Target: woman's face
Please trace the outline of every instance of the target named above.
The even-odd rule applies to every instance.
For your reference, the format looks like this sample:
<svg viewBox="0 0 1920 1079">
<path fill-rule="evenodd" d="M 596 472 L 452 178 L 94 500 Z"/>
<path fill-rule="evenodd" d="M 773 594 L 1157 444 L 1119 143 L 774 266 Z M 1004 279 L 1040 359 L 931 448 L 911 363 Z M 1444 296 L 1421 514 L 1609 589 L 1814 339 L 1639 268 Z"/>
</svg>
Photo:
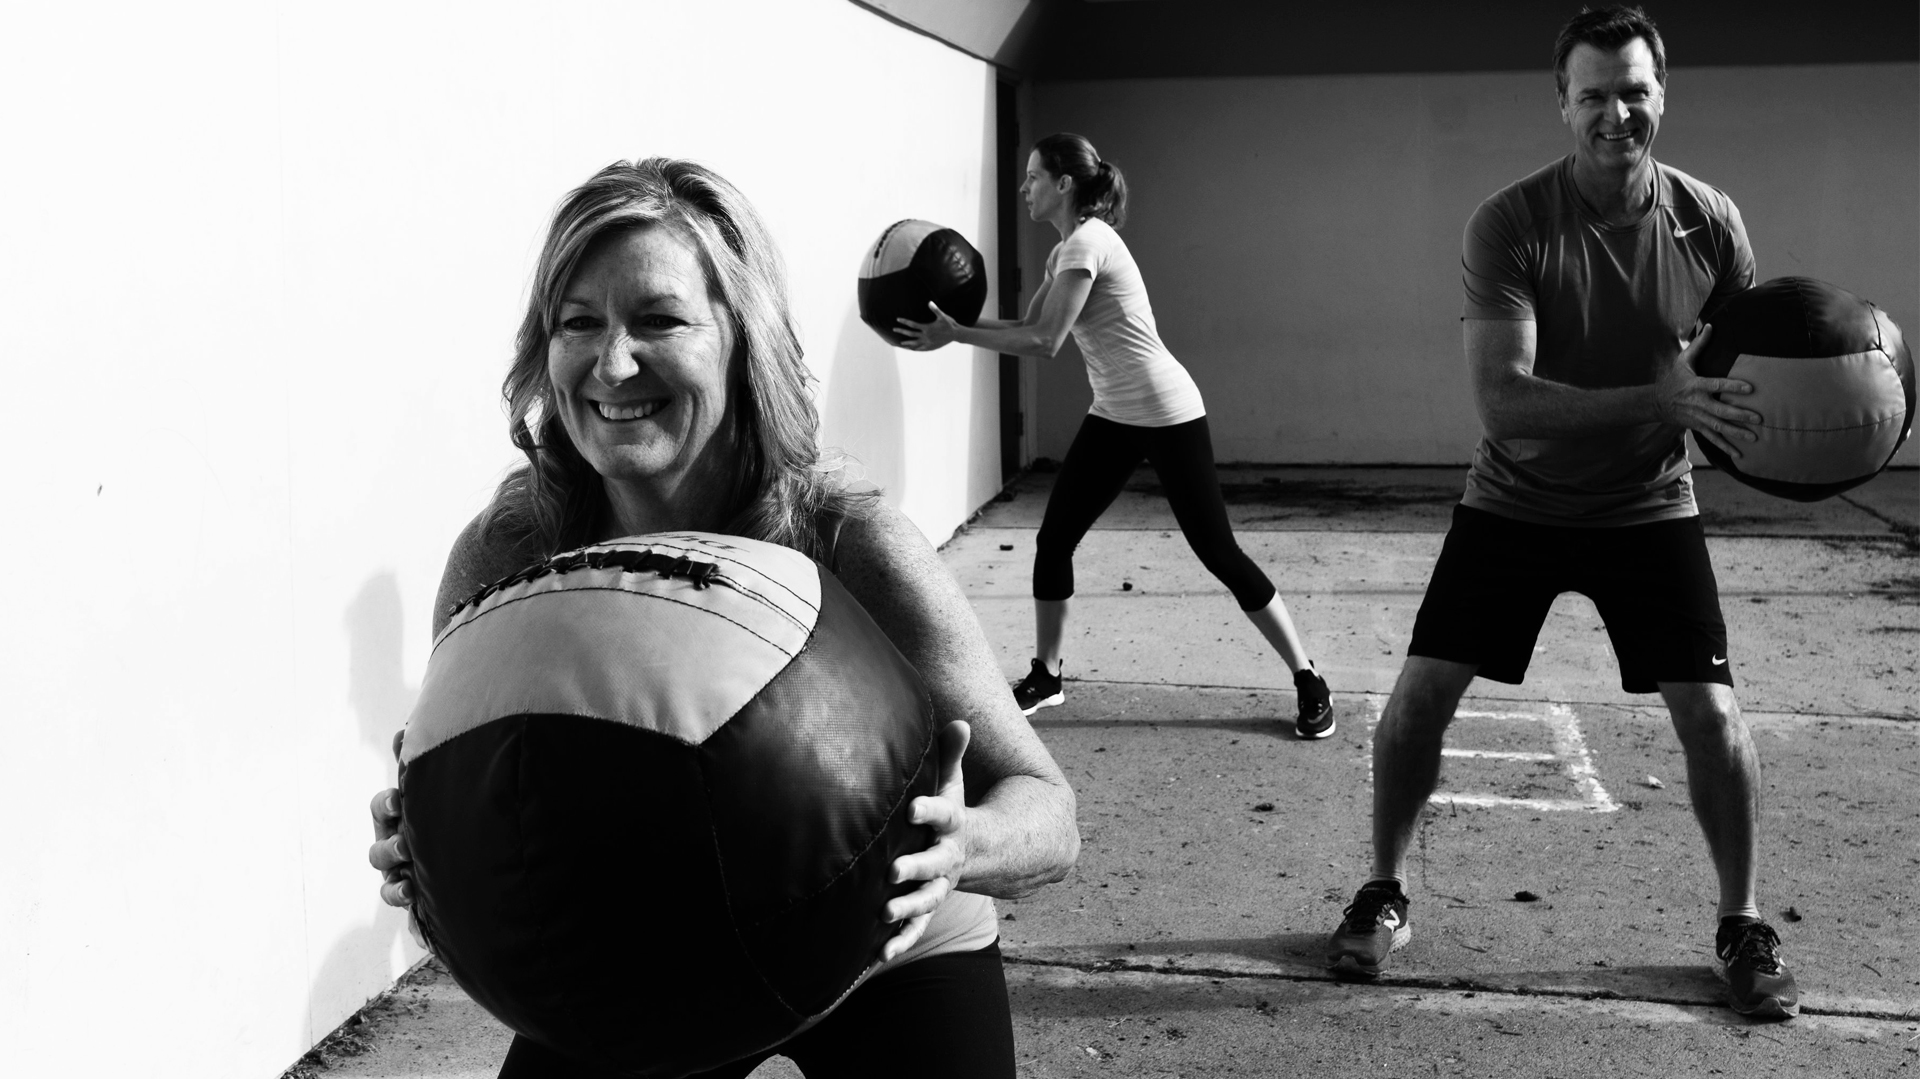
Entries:
<svg viewBox="0 0 1920 1079">
<path fill-rule="evenodd" d="M 715 437 L 729 425 L 734 337 L 725 306 L 709 292 L 704 264 L 697 249 L 670 227 L 650 225 L 601 238 L 589 249 L 564 292 L 548 354 L 548 372 L 562 424 L 583 456 L 606 482 L 617 512 L 637 496 L 645 504 L 679 503 L 688 492 L 688 481 L 703 483 L 716 468 L 723 479 L 728 439 Z"/>
<path fill-rule="evenodd" d="M 1056 177 L 1045 169 L 1038 151 L 1033 151 L 1029 156 L 1025 177 L 1020 188 L 1028 207 L 1030 219 L 1037 222 L 1049 221 L 1070 198 L 1071 181 Z"/>
</svg>

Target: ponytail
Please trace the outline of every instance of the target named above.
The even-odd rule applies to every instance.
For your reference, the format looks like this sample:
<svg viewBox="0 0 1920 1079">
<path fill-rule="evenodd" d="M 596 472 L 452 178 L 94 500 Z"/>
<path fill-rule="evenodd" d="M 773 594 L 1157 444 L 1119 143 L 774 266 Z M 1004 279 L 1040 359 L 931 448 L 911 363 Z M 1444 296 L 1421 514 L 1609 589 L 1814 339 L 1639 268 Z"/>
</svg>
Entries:
<svg viewBox="0 0 1920 1079">
<path fill-rule="evenodd" d="M 1119 168 L 1102 159 L 1097 165 L 1095 175 L 1082 190 L 1084 194 L 1077 201 L 1082 217 L 1098 217 L 1117 228 L 1123 225 L 1125 220 L 1127 191 L 1124 177 Z"/>
</svg>

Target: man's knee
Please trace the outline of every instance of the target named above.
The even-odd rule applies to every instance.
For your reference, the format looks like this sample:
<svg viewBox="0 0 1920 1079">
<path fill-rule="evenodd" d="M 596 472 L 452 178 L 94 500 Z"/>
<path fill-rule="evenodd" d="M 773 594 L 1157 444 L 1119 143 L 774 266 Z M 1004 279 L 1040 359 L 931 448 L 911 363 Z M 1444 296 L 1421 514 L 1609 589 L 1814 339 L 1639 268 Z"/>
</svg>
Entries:
<svg viewBox="0 0 1920 1079">
<path fill-rule="evenodd" d="M 1382 715 L 1382 724 L 1403 731 L 1415 731 L 1437 735 L 1449 725 L 1460 700 L 1475 674 L 1477 665 L 1420 656 L 1408 656 Z"/>
<path fill-rule="evenodd" d="M 1746 726 L 1731 687 L 1716 683 L 1660 683 L 1659 689 L 1668 706 L 1674 726 L 1684 748 L 1691 752 L 1697 749 L 1715 749 L 1747 741 Z"/>
</svg>

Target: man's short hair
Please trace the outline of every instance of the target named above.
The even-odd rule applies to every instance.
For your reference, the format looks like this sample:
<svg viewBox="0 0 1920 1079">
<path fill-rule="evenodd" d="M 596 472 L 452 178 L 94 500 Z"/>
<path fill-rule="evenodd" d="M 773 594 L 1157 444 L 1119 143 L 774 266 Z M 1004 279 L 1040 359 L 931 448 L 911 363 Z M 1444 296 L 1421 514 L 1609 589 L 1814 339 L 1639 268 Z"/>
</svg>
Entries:
<svg viewBox="0 0 1920 1079">
<path fill-rule="evenodd" d="M 1609 5 L 1598 8 L 1587 6 L 1567 22 L 1558 35 L 1554 51 L 1554 68 L 1559 95 L 1564 96 L 1568 86 L 1567 61 L 1575 46 L 1584 43 L 1605 50 L 1618 50 L 1636 37 L 1644 39 L 1651 50 L 1657 81 L 1664 87 L 1667 74 L 1664 44 L 1651 18 L 1639 6 Z"/>
</svg>

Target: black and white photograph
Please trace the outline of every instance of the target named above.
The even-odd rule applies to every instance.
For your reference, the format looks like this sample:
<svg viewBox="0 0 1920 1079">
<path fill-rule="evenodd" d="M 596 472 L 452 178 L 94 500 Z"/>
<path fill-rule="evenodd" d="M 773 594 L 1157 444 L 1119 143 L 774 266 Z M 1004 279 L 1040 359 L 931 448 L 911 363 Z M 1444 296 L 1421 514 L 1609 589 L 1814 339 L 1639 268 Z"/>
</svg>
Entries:
<svg viewBox="0 0 1920 1079">
<path fill-rule="evenodd" d="M 4 428 L 18 492 L 0 539 L 12 575 L 0 613 L 0 810 L 0 1073 L 25 1079 L 1661 1079 L 1920 1075 L 1920 448 L 1920 5 L 1911 0 L 1357 0 L 1337 5 L 1248 0 L 215 0 L 77 5 L 28 0 L 0 11 L 0 357 L 21 404 Z"/>
</svg>

